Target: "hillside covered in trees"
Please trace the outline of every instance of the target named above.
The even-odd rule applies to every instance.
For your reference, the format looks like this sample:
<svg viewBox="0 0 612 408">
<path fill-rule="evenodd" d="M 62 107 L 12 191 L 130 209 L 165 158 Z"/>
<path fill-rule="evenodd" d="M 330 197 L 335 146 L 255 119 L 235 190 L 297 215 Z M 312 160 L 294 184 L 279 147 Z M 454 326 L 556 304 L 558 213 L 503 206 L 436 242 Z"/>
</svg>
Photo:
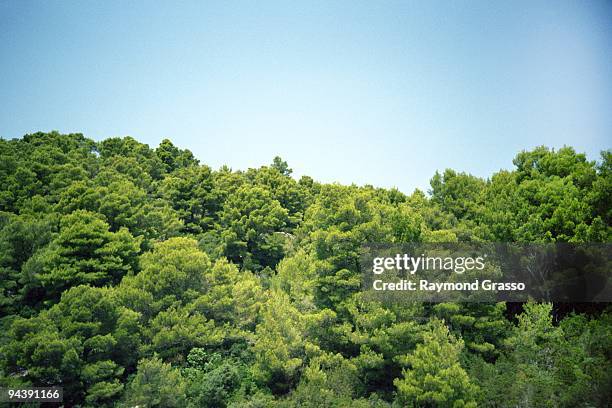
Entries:
<svg viewBox="0 0 612 408">
<path fill-rule="evenodd" d="M 612 242 L 612 151 L 603 152 L 597 164 L 569 147 L 554 151 L 544 147 L 516 154 L 513 169 L 496 173 L 486 180 L 450 170 L 432 176 L 430 192 L 407 195 L 397 190 L 320 183 L 306 176 L 295 181 L 287 164 L 278 157 L 268 166 L 239 172 L 225 167 L 215 171 L 166 139 L 154 149 L 130 137 L 92 141 L 81 134 L 35 133 L 19 139 L 0 141 L 0 386 L 62 386 L 65 406 L 216 407 L 603 407 L 612 400 L 612 313 L 607 305 L 425 303 L 410 305 L 384 305 L 364 298 L 360 286 L 359 249 L 365 242 Z"/>
</svg>

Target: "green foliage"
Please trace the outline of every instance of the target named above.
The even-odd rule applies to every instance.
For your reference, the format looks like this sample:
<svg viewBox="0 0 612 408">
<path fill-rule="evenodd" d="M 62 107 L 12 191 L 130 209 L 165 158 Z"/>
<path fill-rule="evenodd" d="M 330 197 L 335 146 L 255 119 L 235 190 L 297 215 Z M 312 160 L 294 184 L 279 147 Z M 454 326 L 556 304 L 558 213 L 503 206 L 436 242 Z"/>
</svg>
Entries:
<svg viewBox="0 0 612 408">
<path fill-rule="evenodd" d="M 604 160 L 598 171 L 594 162 L 588 162 L 583 154 L 577 154 L 572 148 L 566 147 L 556 152 L 540 146 L 532 152 L 522 152 L 513 160 L 518 169 L 513 173 L 501 172 L 493 176 L 490 188 L 486 195 L 488 205 L 484 207 L 483 220 L 494 235 L 486 238 L 523 242 L 570 242 L 607 241 L 610 233 L 610 224 L 604 225 L 601 201 L 602 197 L 607 197 L 605 191 L 610 178 L 606 170 L 606 158 L 610 153 L 602 153 Z M 593 199 L 598 204 L 593 207 Z"/>
<path fill-rule="evenodd" d="M 432 177 L 430 195 L 416 189 L 410 196 L 393 189 L 322 184 L 305 175 L 296 181 L 288 164 L 277 156 L 270 165 L 237 172 L 225 166 L 215 171 L 165 138 L 155 150 L 130 137 L 93 141 L 80 134 L 35 133 L 10 141 L 0 139 L 0 330 L 0 386 L 64 386 L 65 406 L 254 407 L 424 407 L 515 406 L 604 407 L 612 398 L 611 350 L 612 318 L 605 306 L 593 306 L 589 313 L 563 313 L 581 305 L 526 304 L 519 314 L 517 305 L 473 303 L 385 304 L 368 298 L 361 293 L 360 248 L 365 243 L 500 241 L 537 242 L 611 242 L 612 153 L 606 150 L 597 164 L 569 147 L 553 150 L 543 147 L 517 154 L 513 169 L 499 171 L 486 180 L 448 169 Z"/>
<path fill-rule="evenodd" d="M 440 321 L 432 320 L 431 329 L 423 333 L 423 343 L 418 345 L 413 352 L 400 359 L 408 368 L 403 373 L 403 378 L 396 379 L 394 382 L 397 388 L 397 401 L 406 406 L 432 405 L 442 407 L 476 407 L 475 398 L 479 388 L 471 383 L 467 373 L 461 366 L 459 362 L 460 353 L 463 347 L 463 341 L 456 339 Z"/>
<path fill-rule="evenodd" d="M 124 405 L 128 407 L 140 406 L 147 407 L 184 407 L 186 404 L 186 383 L 179 371 L 168 364 L 162 362 L 159 358 L 153 357 L 154 358 L 141 360 L 138 364 L 137 374 L 129 384 L 126 391 Z"/>
<path fill-rule="evenodd" d="M 272 292 L 268 301 L 264 306 L 262 312 L 262 321 L 257 327 L 257 341 L 253 348 L 256 359 L 253 369 L 254 378 L 263 385 L 268 386 L 274 393 L 285 393 L 296 383 L 306 358 L 305 319 L 291 303 L 287 295 L 281 292 Z"/>
<path fill-rule="evenodd" d="M 73 404 L 84 398 L 89 404 L 99 406 L 108 406 L 120 396 L 123 389 L 121 381 L 124 371 L 123 367 L 135 358 L 139 342 L 137 330 L 131 333 L 131 345 L 125 334 L 126 327 L 131 330 L 138 328 L 126 326 L 127 312 L 119 307 L 107 289 L 76 286 L 63 293 L 59 303 L 35 317 L 27 319 L 19 318 L 14 321 L 10 330 L 9 341 L 2 349 L 3 363 L 10 371 L 23 373 L 30 382 L 42 386 L 62 385 L 64 389 L 66 401 Z"/>
<path fill-rule="evenodd" d="M 273 199 L 269 191 L 259 186 L 245 186 L 241 187 L 226 200 L 220 213 L 220 235 L 222 239 L 223 253 L 229 260 L 242 265 L 247 269 L 254 270 L 260 270 L 267 266 L 274 267 L 284 254 L 283 250 L 285 239 L 283 233 L 288 221 L 288 212 L 277 200 Z"/>
<path fill-rule="evenodd" d="M 611 379 L 608 367 L 609 340 L 611 333 L 610 316 L 607 312 L 598 319 L 589 321 L 583 316 L 574 315 L 563 320 L 559 326 L 552 324 L 552 304 L 542 304 L 528 303 L 525 307 L 525 311 L 518 316 L 518 323 L 506 341 L 507 352 L 493 365 L 484 365 L 479 367 L 480 372 L 475 375 L 485 376 L 482 389 L 485 393 L 485 399 L 502 407 L 521 406 L 580 407 L 605 406 L 610 396 L 609 386 Z"/>
<path fill-rule="evenodd" d="M 9 214 L 0 231 L 0 317 L 12 314 L 28 315 L 29 309 L 23 307 L 27 301 L 24 297 L 24 284 L 25 277 L 22 271 L 23 265 L 40 249 L 44 248 L 51 241 L 53 233 L 57 231 L 57 218 L 51 215 L 40 218 L 25 214 L 17 216 Z"/>
<path fill-rule="evenodd" d="M 130 158 L 139 163 L 146 174 L 153 179 L 160 179 L 166 170 L 164 163 L 154 150 L 150 149 L 148 145 L 140 143 L 130 136 L 123 138 L 109 138 L 97 144 L 97 148 L 101 158 L 105 161 L 110 160 L 114 160 L 119 157 L 124 158 Z"/>
<path fill-rule="evenodd" d="M 99 214 L 83 210 L 78 210 L 61 219 L 59 232 L 48 245 L 35 253 L 23 266 L 23 279 L 26 283 L 24 290 L 29 301 L 49 303 L 58 299 L 63 291 L 77 285 L 84 284 L 99 286 L 118 283 L 123 276 L 137 269 L 137 255 L 139 251 L 139 240 L 133 238 L 128 229 L 121 229 L 116 232 L 110 232 L 108 225 Z M 38 291 L 42 291 L 43 295 L 39 296 Z"/>
<path fill-rule="evenodd" d="M 431 181 L 431 188 L 432 201 L 440 206 L 442 210 L 450 213 L 459 220 L 470 219 L 474 219 L 478 214 L 479 210 L 482 206 L 482 195 L 485 190 L 486 185 L 484 181 L 473 176 L 463 173 L 458 174 L 451 169 L 447 169 L 442 176 L 437 171 Z"/>
<path fill-rule="evenodd" d="M 210 269 L 211 265 L 208 256 L 199 250 L 195 240 L 182 237 L 176 237 L 160 243 L 155 246 L 152 251 L 143 254 L 140 260 L 141 271 L 137 275 L 124 277 L 119 289 L 119 295 L 125 304 L 146 316 L 150 317 L 177 302 L 184 305 L 195 299 L 205 287 L 205 275 Z"/>
<path fill-rule="evenodd" d="M 285 258 L 277 265 L 277 273 L 273 279 L 272 284 L 275 289 L 282 290 L 290 296 L 292 302 L 302 311 L 309 311 L 314 310 L 314 292 L 316 276 L 316 259 L 308 254 L 303 250 L 299 250 L 294 256 Z"/>
<path fill-rule="evenodd" d="M 190 167 L 182 168 L 167 176 L 160 182 L 159 189 L 160 195 L 166 200 L 171 203 L 174 209 L 184 223 L 186 232 L 195 233 L 200 233 L 212 228 L 214 222 L 217 221 L 217 214 L 221 206 L 218 194 L 213 183 L 212 172 L 210 168 L 206 166 L 192 166 Z"/>
<path fill-rule="evenodd" d="M 224 259 L 220 259 L 214 264 L 206 278 L 206 292 L 196 299 L 192 304 L 193 308 L 227 329 L 229 325 L 239 330 L 253 330 L 258 320 L 259 312 L 265 297 L 263 289 L 258 279 L 250 271 L 239 272 L 238 268 Z M 238 335 L 235 331 L 232 335 Z"/>
<path fill-rule="evenodd" d="M 188 366 L 182 371 L 188 382 L 188 391 L 190 405 L 197 407 L 226 407 L 230 401 L 235 400 L 240 393 L 249 393 L 254 387 L 247 365 L 238 357 L 234 355 L 223 355 L 219 353 L 207 354 L 204 348 L 193 348 L 188 357 Z"/>
<path fill-rule="evenodd" d="M 295 390 L 284 400 L 279 403 L 279 407 L 370 407 L 368 400 L 355 398 L 359 387 L 358 369 L 355 364 L 345 359 L 340 354 L 335 355 L 322 355 L 312 359 L 309 365 L 305 370 L 301 380 Z"/>
<path fill-rule="evenodd" d="M 198 313 L 192 314 L 183 308 L 170 307 L 169 309 L 162 311 L 151 321 L 148 335 L 151 339 L 150 349 L 164 359 L 171 359 L 179 362 L 184 360 L 189 351 L 195 347 L 213 346 L 221 342 L 222 336 L 215 328 L 213 321 L 207 321 L 205 317 Z"/>
<path fill-rule="evenodd" d="M 72 183 L 90 177 L 95 167 L 95 143 L 81 134 L 70 134 L 64 135 L 57 132 L 45 133 L 39 132 L 33 134 L 25 135 L 22 139 L 8 141 L 0 140 L 0 151 L 1 155 L 0 168 L 0 210 L 18 213 L 27 200 L 37 195 L 45 196 L 51 201 L 56 200 L 57 194 Z"/>
<path fill-rule="evenodd" d="M 479 355 L 487 360 L 493 360 L 499 356 L 501 347 L 511 326 L 504 315 L 506 305 L 502 303 L 492 304 L 460 303 L 440 303 L 433 306 L 433 314 L 438 317 L 444 320 L 455 335 L 461 337 L 470 351 Z"/>
<path fill-rule="evenodd" d="M 199 162 L 193 155 L 191 151 L 187 150 L 182 150 L 173 145 L 171 141 L 165 138 L 155 150 L 155 152 L 164 165 L 166 173 L 170 173 L 178 169 L 191 166 L 197 166 Z"/>
</svg>

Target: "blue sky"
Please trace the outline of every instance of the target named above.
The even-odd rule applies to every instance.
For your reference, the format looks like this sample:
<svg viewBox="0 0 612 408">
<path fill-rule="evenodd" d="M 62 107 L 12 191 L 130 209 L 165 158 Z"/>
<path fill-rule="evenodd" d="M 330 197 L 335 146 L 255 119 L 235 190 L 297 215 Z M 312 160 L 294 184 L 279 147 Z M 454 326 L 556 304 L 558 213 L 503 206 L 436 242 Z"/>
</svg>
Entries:
<svg viewBox="0 0 612 408">
<path fill-rule="evenodd" d="M 238 170 L 270 163 L 275 154 L 285 158 L 298 176 L 306 173 L 319 181 L 394 186 L 409 193 L 416 187 L 426 189 L 435 170 L 447 167 L 485 177 L 502 168 L 511 168 L 515 153 L 539 145 L 558 147 L 567 144 L 597 160 L 600 150 L 612 148 L 612 3 L 603 1 L 333 2 L 152 2 L 93 2 L 0 0 L 0 137 L 12 138 L 36 131 L 81 132 L 94 139 L 130 135 L 154 147 L 166 137 L 215 168 L 225 164 Z"/>
</svg>

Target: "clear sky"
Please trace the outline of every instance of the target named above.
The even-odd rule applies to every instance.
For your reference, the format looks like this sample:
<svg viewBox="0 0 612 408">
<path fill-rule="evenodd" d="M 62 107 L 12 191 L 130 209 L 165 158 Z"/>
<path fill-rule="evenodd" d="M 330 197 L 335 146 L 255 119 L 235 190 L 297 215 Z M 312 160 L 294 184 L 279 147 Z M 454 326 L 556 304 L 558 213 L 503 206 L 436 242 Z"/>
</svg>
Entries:
<svg viewBox="0 0 612 408">
<path fill-rule="evenodd" d="M 275 154 L 283 157 L 298 175 L 307 174 L 320 181 L 394 186 L 408 193 L 416 187 L 426 189 L 435 170 L 447 167 L 485 177 L 502 168 L 511 168 L 515 153 L 541 144 L 557 148 L 567 144 L 597 160 L 600 150 L 612 148 L 612 1 L 476 1 L 362 2 L 308 1 L 250 2 L 56 1 L 0 0 L 0 137 L 12 138 L 36 131 L 81 132 L 94 139 L 130 135 L 155 147 L 164 137 L 193 152 L 203 162 L 217 168 L 224 163 L 238 170 L 270 163 Z"/>
</svg>

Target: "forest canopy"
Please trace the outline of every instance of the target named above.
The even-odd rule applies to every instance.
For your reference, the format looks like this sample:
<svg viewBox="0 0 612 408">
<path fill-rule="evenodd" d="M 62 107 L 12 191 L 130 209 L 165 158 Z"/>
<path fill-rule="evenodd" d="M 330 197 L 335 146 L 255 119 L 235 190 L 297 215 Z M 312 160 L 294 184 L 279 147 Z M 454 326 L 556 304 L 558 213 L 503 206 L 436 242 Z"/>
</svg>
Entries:
<svg viewBox="0 0 612 408">
<path fill-rule="evenodd" d="M 94 141 L 80 134 L 33 133 L 18 139 L 0 141 L 0 378 L 0 387 L 63 386 L 65 406 L 118 407 L 478 407 L 603 407 L 612 400 L 612 315 L 608 304 L 419 303 L 411 305 L 384 305 L 364 297 L 360 289 L 359 247 L 366 242 L 612 242 L 612 151 L 608 150 L 595 162 L 568 146 L 556 150 L 543 147 L 517 153 L 512 170 L 502 170 L 484 179 L 449 169 L 433 175 L 429 192 L 319 183 L 306 175 L 296 181 L 288 164 L 277 156 L 270 165 L 248 170 L 212 169 L 166 138 L 155 149 L 130 137 Z"/>
</svg>

